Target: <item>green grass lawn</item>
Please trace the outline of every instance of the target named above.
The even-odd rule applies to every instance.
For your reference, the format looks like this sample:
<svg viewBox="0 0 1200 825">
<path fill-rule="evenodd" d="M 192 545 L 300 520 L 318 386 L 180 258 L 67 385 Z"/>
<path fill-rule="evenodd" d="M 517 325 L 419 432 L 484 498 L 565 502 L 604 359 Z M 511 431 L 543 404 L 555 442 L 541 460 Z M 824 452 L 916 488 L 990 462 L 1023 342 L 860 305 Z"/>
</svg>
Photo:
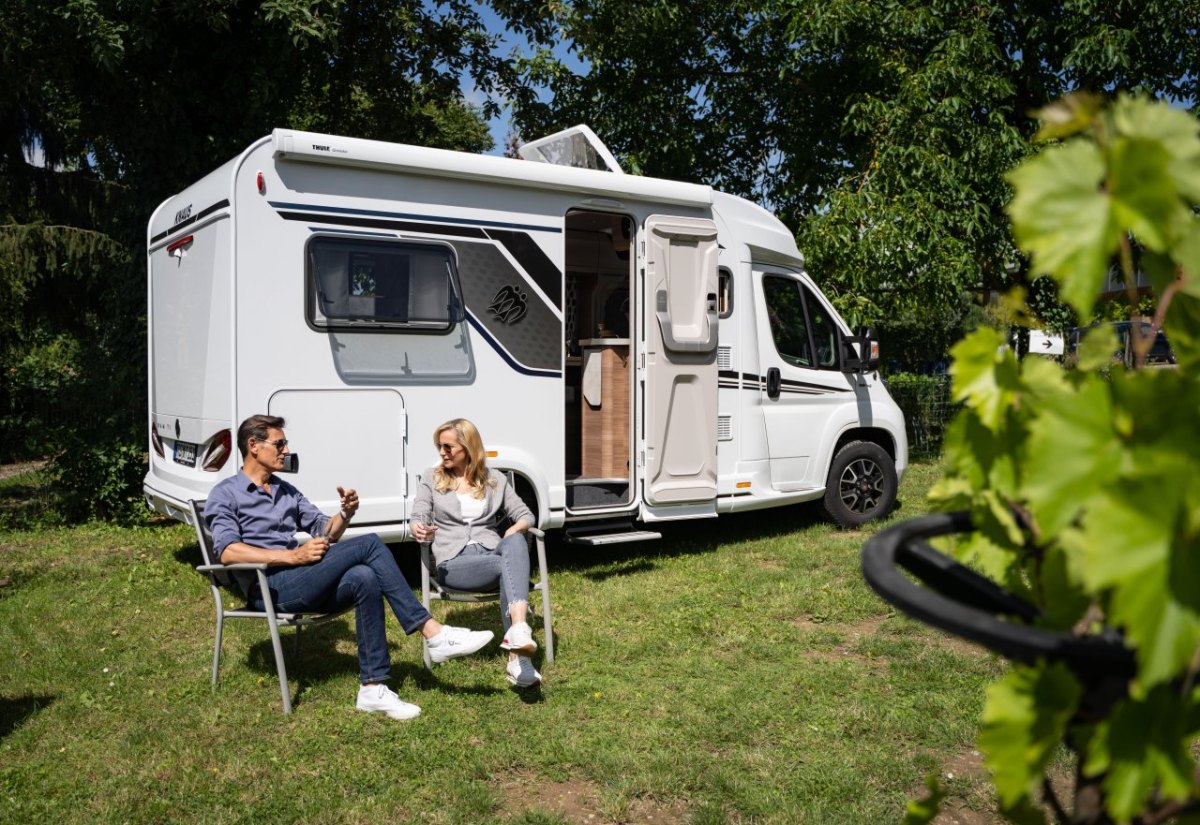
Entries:
<svg viewBox="0 0 1200 825">
<path fill-rule="evenodd" d="M 420 719 L 403 723 L 352 709 L 358 680 L 352 615 L 305 633 L 298 656 L 284 638 L 296 712 L 283 717 L 265 625 L 244 622 L 227 625 L 221 680 L 215 694 L 208 689 L 214 618 L 207 583 L 193 569 L 200 559 L 191 528 L 173 523 L 0 531 L 0 822 L 608 823 L 876 823 L 897 821 L 930 772 L 951 789 L 955 821 L 990 822 L 993 805 L 973 751 L 984 685 L 1001 667 L 994 658 L 897 615 L 863 584 L 858 555 L 868 532 L 843 532 L 821 521 L 816 507 L 796 507 L 668 528 L 660 542 L 592 549 L 552 544 L 550 552 L 558 661 L 541 665 L 545 687 L 525 696 L 508 689 L 499 649 L 422 671 L 418 639 L 403 637 L 392 619 L 393 688 L 424 709 Z M 919 514 L 936 467 L 915 464 L 904 482 L 897 519 Z M 437 607 L 439 619 L 500 631 L 496 606 Z M 0 510 L 8 512 L 37 489 L 36 470 L 0 482 Z M 415 544 L 394 547 L 415 582 Z"/>
</svg>

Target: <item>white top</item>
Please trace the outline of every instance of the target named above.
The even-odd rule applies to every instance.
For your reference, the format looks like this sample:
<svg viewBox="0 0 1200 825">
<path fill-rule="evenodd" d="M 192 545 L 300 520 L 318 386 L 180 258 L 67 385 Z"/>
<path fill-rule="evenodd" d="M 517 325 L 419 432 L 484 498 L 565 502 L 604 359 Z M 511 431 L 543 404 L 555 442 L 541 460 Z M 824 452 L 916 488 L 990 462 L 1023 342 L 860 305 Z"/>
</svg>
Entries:
<svg viewBox="0 0 1200 825">
<path fill-rule="evenodd" d="M 486 503 L 484 499 L 477 499 L 471 494 L 457 493 L 463 518 L 465 523 L 469 524 L 482 515 L 484 511 Z"/>
</svg>

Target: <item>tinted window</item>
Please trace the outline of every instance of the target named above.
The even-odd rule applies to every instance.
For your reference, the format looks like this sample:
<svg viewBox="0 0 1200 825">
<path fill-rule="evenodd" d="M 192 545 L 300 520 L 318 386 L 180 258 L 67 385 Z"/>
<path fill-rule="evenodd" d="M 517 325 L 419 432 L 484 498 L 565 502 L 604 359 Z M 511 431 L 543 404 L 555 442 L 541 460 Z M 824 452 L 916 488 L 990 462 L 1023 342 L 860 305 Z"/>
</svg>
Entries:
<svg viewBox="0 0 1200 825">
<path fill-rule="evenodd" d="M 319 237 L 312 240 L 308 248 L 309 320 L 317 328 L 338 329 L 376 328 L 449 332 L 461 315 L 461 303 L 455 289 L 453 262 L 449 248 L 441 245 Z"/>
<path fill-rule="evenodd" d="M 784 361 L 795 366 L 813 367 L 812 351 L 799 283 L 793 279 L 767 275 L 763 280 L 764 295 L 773 339 L 778 353 Z"/>
<path fill-rule="evenodd" d="M 815 298 L 802 283 L 794 279 L 780 276 L 766 276 L 763 280 L 764 294 L 773 341 L 779 354 L 784 361 L 795 366 L 838 370 L 837 346 L 839 331 L 831 315 L 820 301 Z"/>
</svg>

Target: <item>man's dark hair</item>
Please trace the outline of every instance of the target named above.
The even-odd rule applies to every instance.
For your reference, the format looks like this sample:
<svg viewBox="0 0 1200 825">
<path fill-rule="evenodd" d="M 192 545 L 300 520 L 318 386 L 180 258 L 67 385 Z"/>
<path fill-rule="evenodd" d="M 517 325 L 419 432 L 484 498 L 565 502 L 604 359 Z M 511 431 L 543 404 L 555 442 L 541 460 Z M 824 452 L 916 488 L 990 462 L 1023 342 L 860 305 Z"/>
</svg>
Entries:
<svg viewBox="0 0 1200 825">
<path fill-rule="evenodd" d="M 238 447 L 244 459 L 248 452 L 248 443 L 251 438 L 262 441 L 266 441 L 268 437 L 268 430 L 273 428 L 283 430 L 285 423 L 284 418 L 278 416 L 262 415 L 254 415 L 242 422 L 238 430 L 237 441 Z"/>
</svg>

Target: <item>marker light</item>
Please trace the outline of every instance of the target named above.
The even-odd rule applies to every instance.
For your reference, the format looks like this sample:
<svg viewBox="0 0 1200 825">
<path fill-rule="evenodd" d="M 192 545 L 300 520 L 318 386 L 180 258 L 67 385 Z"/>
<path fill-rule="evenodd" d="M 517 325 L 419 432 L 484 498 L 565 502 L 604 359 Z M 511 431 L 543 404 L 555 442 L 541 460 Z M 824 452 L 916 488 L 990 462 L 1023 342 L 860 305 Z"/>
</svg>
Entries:
<svg viewBox="0 0 1200 825">
<path fill-rule="evenodd" d="M 170 257 L 182 258 L 186 253 L 188 248 L 192 245 L 195 236 L 189 235 L 173 242 L 167 246 L 166 251 Z"/>
</svg>

